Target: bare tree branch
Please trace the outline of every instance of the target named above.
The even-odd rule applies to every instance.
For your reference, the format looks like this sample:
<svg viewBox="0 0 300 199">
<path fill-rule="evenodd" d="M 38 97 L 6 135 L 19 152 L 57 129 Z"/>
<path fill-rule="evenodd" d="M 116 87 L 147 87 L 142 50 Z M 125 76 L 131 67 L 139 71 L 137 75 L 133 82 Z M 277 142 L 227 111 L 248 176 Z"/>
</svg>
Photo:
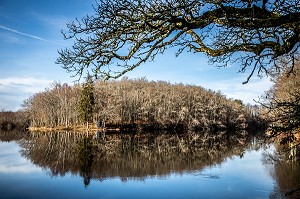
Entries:
<svg viewBox="0 0 300 199">
<path fill-rule="evenodd" d="M 59 51 L 59 57 L 56 62 L 62 65 L 64 69 L 79 77 L 87 70 L 93 71 L 95 76 L 108 79 L 117 78 L 147 61 L 153 60 L 158 53 L 163 53 L 167 49 L 173 47 L 179 48 L 177 55 L 185 50 L 207 54 L 215 64 L 225 65 L 229 62 L 236 61 L 241 63 L 242 73 L 248 68 L 252 67 L 247 83 L 256 70 L 259 75 L 270 74 L 270 70 L 274 70 L 272 66 L 276 68 L 276 61 L 286 56 L 291 56 L 298 52 L 300 40 L 300 0 L 291 1 L 283 0 L 274 1 L 262 0 L 256 0 L 252 1 L 240 0 L 229 1 L 225 0 L 127 0 L 98 0 L 93 15 L 88 15 L 80 20 L 76 20 L 67 24 L 68 31 L 63 33 L 65 38 L 74 40 L 73 46 Z M 239 52 L 243 52 L 239 59 L 232 59 L 232 55 Z"/>
</svg>

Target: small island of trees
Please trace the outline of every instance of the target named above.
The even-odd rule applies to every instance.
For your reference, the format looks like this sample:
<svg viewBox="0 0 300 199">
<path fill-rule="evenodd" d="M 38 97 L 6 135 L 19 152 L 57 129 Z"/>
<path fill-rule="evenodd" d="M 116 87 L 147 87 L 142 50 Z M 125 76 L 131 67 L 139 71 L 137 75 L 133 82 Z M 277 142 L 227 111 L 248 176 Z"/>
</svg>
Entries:
<svg viewBox="0 0 300 199">
<path fill-rule="evenodd" d="M 120 129 L 125 128 L 145 130 L 177 130 L 190 129 L 204 131 L 231 130 L 244 130 L 255 127 L 262 124 L 262 119 L 258 117 L 257 110 L 257 106 L 244 105 L 240 100 L 228 99 L 219 92 L 205 89 L 199 86 L 179 84 L 173 84 L 162 81 L 149 81 L 144 78 L 136 79 L 132 79 L 124 78 L 120 80 L 115 80 L 103 81 L 99 80 L 92 82 L 90 76 L 85 83 L 72 86 L 65 84 L 55 83 L 49 88 L 42 92 L 35 94 L 24 102 L 24 109 L 28 116 L 31 127 L 53 127 L 72 128 L 81 127 L 86 123 L 92 123 L 91 128 L 114 128 Z"/>
</svg>

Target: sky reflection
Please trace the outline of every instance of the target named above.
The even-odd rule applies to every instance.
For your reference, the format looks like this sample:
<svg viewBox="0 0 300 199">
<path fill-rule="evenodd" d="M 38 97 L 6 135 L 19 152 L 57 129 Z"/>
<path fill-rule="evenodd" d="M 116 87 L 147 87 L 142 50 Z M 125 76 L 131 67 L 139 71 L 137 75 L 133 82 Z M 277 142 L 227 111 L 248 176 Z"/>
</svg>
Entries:
<svg viewBox="0 0 300 199">
<path fill-rule="evenodd" d="M 173 173 L 162 179 L 158 177 L 147 178 L 143 181 L 131 180 L 124 182 L 120 179 L 108 179 L 102 182 L 96 181 L 92 181 L 88 189 L 97 190 L 103 190 L 100 192 L 108 198 L 268 198 L 274 187 L 275 182 L 268 174 L 265 167 L 262 165 L 261 158 L 262 149 L 257 151 L 249 151 L 245 153 L 243 159 L 237 156 L 228 160 L 220 165 L 207 168 L 200 171 L 179 173 Z M 115 190 L 112 192 L 107 190 Z"/>
<path fill-rule="evenodd" d="M 19 154 L 20 149 L 19 145 L 15 142 L 0 142 L 0 173 L 13 173 L 18 174 L 16 173 L 30 174 L 39 172 L 40 174 L 42 171 L 42 169 L 34 165 L 28 160 L 26 158 L 22 157 L 20 153 Z"/>
<path fill-rule="evenodd" d="M 171 171 L 167 174 L 159 175 L 149 175 L 142 178 L 123 178 L 118 176 L 102 178 L 92 178 L 90 182 L 89 186 L 83 186 L 83 178 L 77 173 L 66 172 L 64 175 L 51 175 L 50 170 L 40 168 L 22 156 L 20 152 L 21 149 L 17 142 L 0 142 L 0 198 L 7 198 L 91 198 L 142 198 L 149 199 L 170 198 L 174 199 L 185 198 L 191 199 L 198 198 L 268 198 L 274 189 L 276 184 L 272 177 L 268 174 L 268 170 L 262 162 L 262 149 L 256 150 L 248 150 L 240 157 L 239 155 L 228 158 L 222 163 L 214 166 L 205 167 L 197 170 Z"/>
</svg>

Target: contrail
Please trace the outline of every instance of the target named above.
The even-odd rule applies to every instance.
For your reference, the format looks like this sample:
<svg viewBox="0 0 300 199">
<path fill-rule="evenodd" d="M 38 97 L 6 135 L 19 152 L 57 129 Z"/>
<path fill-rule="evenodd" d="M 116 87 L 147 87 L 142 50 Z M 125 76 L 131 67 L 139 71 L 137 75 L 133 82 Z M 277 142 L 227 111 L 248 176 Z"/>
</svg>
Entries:
<svg viewBox="0 0 300 199">
<path fill-rule="evenodd" d="M 0 25 L 0 28 L 6 30 L 17 34 L 23 36 L 38 40 L 54 44 L 59 45 L 64 45 L 62 44 L 48 40 L 34 35 L 29 34 L 22 32 L 19 31 L 14 29 L 10 28 Z"/>
</svg>

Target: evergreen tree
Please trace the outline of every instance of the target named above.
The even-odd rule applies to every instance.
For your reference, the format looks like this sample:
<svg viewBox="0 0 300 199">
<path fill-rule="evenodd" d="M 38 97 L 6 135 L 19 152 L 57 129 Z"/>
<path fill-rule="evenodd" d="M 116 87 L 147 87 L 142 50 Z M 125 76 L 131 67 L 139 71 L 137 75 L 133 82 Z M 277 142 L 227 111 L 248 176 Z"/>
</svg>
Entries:
<svg viewBox="0 0 300 199">
<path fill-rule="evenodd" d="M 86 79 L 86 81 L 83 85 L 83 89 L 81 93 L 79 104 L 79 110 L 80 118 L 81 118 L 83 122 L 87 123 L 87 128 L 89 122 L 92 122 L 94 111 L 95 100 L 94 97 L 94 86 L 92 78 L 89 74 Z"/>
</svg>

